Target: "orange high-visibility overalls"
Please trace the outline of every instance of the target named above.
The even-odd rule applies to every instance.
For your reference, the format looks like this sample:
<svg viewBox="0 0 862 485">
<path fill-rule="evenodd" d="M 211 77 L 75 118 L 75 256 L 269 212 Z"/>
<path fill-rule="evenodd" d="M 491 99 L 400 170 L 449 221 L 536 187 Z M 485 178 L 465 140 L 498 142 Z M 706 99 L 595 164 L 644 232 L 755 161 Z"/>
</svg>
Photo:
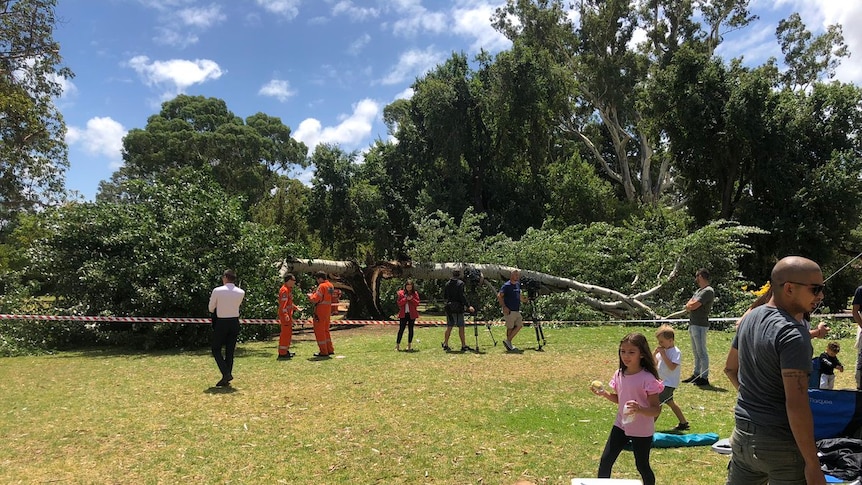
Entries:
<svg viewBox="0 0 862 485">
<path fill-rule="evenodd" d="M 308 295 L 311 302 L 315 304 L 313 327 L 316 340 L 319 347 L 319 352 L 321 356 L 334 354 L 334 349 L 330 334 L 331 303 L 333 299 L 334 287 L 330 281 L 326 280 L 320 283 L 315 292 Z"/>
<path fill-rule="evenodd" d="M 297 308 L 294 304 L 292 294 L 292 288 L 284 284 L 279 291 L 279 302 L 278 315 L 281 327 L 280 332 L 278 348 L 278 355 L 284 356 L 288 355 L 292 340 L 293 318 L 293 313 Z"/>
</svg>

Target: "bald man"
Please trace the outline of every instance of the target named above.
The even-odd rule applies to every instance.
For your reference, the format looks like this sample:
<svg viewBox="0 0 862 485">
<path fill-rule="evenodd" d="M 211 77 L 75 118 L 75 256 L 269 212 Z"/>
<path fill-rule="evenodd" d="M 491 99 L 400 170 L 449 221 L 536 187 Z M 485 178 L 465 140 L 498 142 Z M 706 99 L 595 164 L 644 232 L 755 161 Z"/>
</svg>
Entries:
<svg viewBox="0 0 862 485">
<path fill-rule="evenodd" d="M 728 471 L 727 485 L 780 483 L 785 484 L 824 484 L 825 480 L 819 464 L 814 437 L 813 421 L 807 391 L 813 351 L 809 329 L 800 315 L 814 311 L 824 297 L 824 279 L 819 265 L 808 259 L 794 256 L 781 259 L 774 267 L 770 279 L 774 294 L 766 304 L 754 309 L 741 321 L 727 358 L 725 372 L 738 392 L 734 413 L 736 425 L 731 438 L 732 454 Z"/>
</svg>

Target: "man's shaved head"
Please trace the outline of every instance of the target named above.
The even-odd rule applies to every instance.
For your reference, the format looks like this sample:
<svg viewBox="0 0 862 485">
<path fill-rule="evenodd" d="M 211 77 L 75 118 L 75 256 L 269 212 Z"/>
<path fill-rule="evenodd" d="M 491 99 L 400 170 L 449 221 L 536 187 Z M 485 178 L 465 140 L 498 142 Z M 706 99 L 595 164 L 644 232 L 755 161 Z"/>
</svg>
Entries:
<svg viewBox="0 0 862 485">
<path fill-rule="evenodd" d="M 789 281 L 803 281 L 813 273 L 818 273 L 822 275 L 819 265 L 815 262 L 807 258 L 796 256 L 789 256 L 778 261 L 771 272 L 771 279 L 772 285 L 780 285 Z"/>
</svg>

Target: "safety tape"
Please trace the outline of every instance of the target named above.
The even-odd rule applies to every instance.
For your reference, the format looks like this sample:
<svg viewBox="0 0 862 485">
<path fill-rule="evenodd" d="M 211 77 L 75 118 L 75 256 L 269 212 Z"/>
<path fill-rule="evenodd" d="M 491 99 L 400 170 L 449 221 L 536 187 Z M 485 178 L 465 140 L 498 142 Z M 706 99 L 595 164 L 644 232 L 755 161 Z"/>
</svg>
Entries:
<svg viewBox="0 0 862 485">
<path fill-rule="evenodd" d="M 211 318 L 167 317 L 131 317 L 109 316 L 57 315 L 7 314 L 0 314 L 0 320 L 29 320 L 81 322 L 116 323 L 168 323 L 191 324 L 211 324 Z M 599 320 L 577 321 L 540 321 L 544 325 L 577 325 L 642 324 L 649 325 L 663 323 L 673 324 L 687 323 L 689 319 L 646 319 L 642 320 Z M 396 325 L 400 323 L 396 320 L 386 321 L 374 320 L 332 320 L 330 325 Z M 278 325 L 280 321 L 271 319 L 240 319 L 240 324 L 267 324 Z M 442 326 L 448 323 L 444 320 L 424 320 L 418 319 L 415 324 L 422 326 Z M 505 325 L 500 321 L 466 321 L 467 325 L 475 324 L 482 325 Z M 820 317 L 845 318 L 851 318 L 852 314 L 829 314 Z M 715 322 L 735 322 L 738 318 L 709 318 Z M 294 323 L 307 323 L 312 326 L 312 319 L 298 320 Z M 525 323 L 531 322 L 527 319 Z"/>
<path fill-rule="evenodd" d="M 189 324 L 211 324 L 211 318 L 165 317 L 136 317 L 102 316 L 62 315 L 5 314 L 0 314 L 0 320 L 26 320 L 80 322 L 115 323 L 166 323 Z M 331 325 L 397 325 L 399 321 L 359 320 L 332 320 Z M 280 321 L 271 319 L 240 319 L 240 324 L 265 324 L 278 325 Z M 447 321 L 427 320 L 417 320 L 416 325 L 445 325 Z M 307 323 L 312 326 L 312 319 L 298 320 L 294 323 Z M 477 324 L 486 324 L 486 322 L 476 321 Z M 493 324 L 500 322 L 487 322 Z"/>
</svg>

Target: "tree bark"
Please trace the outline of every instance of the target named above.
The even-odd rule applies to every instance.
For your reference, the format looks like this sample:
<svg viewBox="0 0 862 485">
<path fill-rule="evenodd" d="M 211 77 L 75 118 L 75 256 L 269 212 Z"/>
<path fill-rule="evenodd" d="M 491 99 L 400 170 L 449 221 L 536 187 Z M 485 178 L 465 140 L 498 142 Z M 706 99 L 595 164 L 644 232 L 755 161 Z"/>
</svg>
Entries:
<svg viewBox="0 0 862 485">
<path fill-rule="evenodd" d="M 509 279 L 511 272 L 517 268 L 499 265 L 483 264 L 443 263 L 428 265 L 415 265 L 410 261 L 379 261 L 365 268 L 352 261 L 336 261 L 316 259 L 301 260 L 290 258 L 281 262 L 281 274 L 301 272 L 313 273 L 324 270 L 330 277 L 334 286 L 347 294 L 350 301 L 346 319 L 366 319 L 385 320 L 389 318 L 383 311 L 380 302 L 379 288 L 382 279 L 399 278 L 411 278 L 415 280 L 445 280 L 450 278 L 454 269 L 463 272 L 469 268 L 479 270 L 481 277 L 478 287 L 486 286 L 495 293 L 497 287 L 491 281 L 501 282 Z M 538 272 L 519 269 L 522 278 L 527 278 L 540 282 L 540 294 L 575 290 L 587 294 L 581 300 L 593 308 L 615 317 L 642 316 L 661 318 L 658 314 L 642 301 L 662 288 L 663 283 L 639 294 L 627 295 L 612 289 Z M 668 282 L 678 277 L 678 263 L 663 282 Z"/>
</svg>

